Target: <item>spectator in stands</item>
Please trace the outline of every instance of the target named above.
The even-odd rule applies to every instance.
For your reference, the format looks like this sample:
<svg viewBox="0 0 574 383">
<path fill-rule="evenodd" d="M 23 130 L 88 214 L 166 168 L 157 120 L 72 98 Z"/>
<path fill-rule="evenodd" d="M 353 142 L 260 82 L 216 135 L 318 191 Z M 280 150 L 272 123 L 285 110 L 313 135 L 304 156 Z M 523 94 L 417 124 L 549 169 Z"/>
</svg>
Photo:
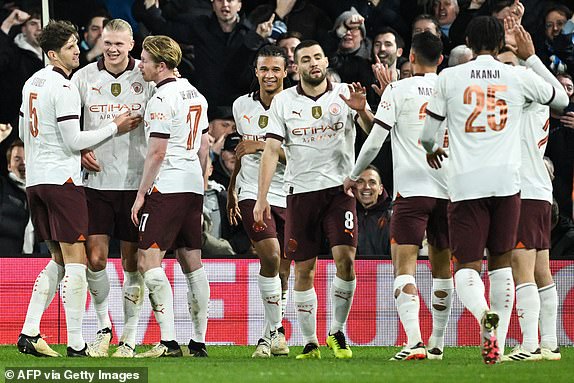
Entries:
<svg viewBox="0 0 574 383">
<path fill-rule="evenodd" d="M 234 132 L 227 135 L 224 141 L 223 147 L 219 155 L 214 157 L 213 164 L 213 172 L 211 179 L 222 185 L 226 189 L 228 188 L 230 177 L 235 167 L 236 158 L 235 153 L 235 149 L 241 140 L 241 137 L 238 133 Z"/>
<path fill-rule="evenodd" d="M 219 155 L 224 144 L 225 138 L 230 134 L 236 131 L 236 128 L 232 112 L 231 107 L 227 106 L 217 106 L 208 108 L 209 130 L 209 135 L 213 142 L 211 143 L 210 150 L 211 156 L 213 159 L 215 155 Z"/>
<path fill-rule="evenodd" d="M 377 168 L 370 164 L 360 175 L 357 181 L 357 187 L 352 190 L 357 200 L 358 240 L 357 255 L 383 256 L 390 257 L 390 229 L 389 220 L 391 215 L 390 210 L 391 199 L 386 192 L 381 182 L 380 174 Z"/>
<path fill-rule="evenodd" d="M 543 49 L 538 52 L 545 63 L 554 71 L 560 73 L 567 72 L 572 76 L 574 73 L 574 46 L 573 41 L 574 21 L 571 20 L 573 13 L 568 7 L 558 4 L 554 4 L 546 10 L 544 19 L 545 37 L 545 41 Z"/>
<path fill-rule="evenodd" d="M 546 155 L 552 160 L 554 167 L 553 194 L 558 204 L 561 215 L 571 220 L 573 216 L 572 198 L 574 177 L 574 102 L 571 101 L 562 115 L 551 110 L 549 138 L 546 150 Z M 568 75 L 565 74 L 557 76 L 571 100 L 574 95 L 574 84 L 572 78 Z"/>
<path fill-rule="evenodd" d="M 8 255 L 14 255 L 23 253 L 33 253 L 34 237 L 33 228 L 30 222 L 28 204 L 25 189 L 25 166 L 24 147 L 23 143 L 20 139 L 16 139 L 10 146 L 7 151 L 8 167 L 8 177 L 0 176 L 0 248 L 3 254 Z"/>
<path fill-rule="evenodd" d="M 458 0 L 439 0 L 435 2 L 434 10 L 434 14 L 440 25 L 441 30 L 444 35 L 448 37 L 450 28 L 457 16 L 459 12 Z"/>
<path fill-rule="evenodd" d="M 102 56 L 104 47 L 102 38 L 101 37 L 103 29 L 109 18 L 107 12 L 104 10 L 100 10 L 90 18 L 89 22 L 86 27 L 83 28 L 83 37 L 80 46 L 80 68 L 99 59 Z"/>
<path fill-rule="evenodd" d="M 0 29 L 0 86 L 0 124 L 11 124 L 13 129 L 10 135 L 0 146 L 0 152 L 4 153 L 18 135 L 18 114 L 22 99 L 22 89 L 25 82 L 31 75 L 43 67 L 42 52 L 37 40 L 41 30 L 40 12 L 35 11 L 28 13 L 15 8 L 2 23 Z M 0 156 L 0 174 L 6 175 L 6 168 L 7 164 L 4 156 Z M 20 32 L 13 39 L 10 30 L 14 27 L 21 25 Z"/>
<path fill-rule="evenodd" d="M 459 45 L 452 49 L 448 61 L 448 66 L 451 67 L 465 63 L 471 60 L 473 56 L 471 49 L 464 45 Z"/>
<path fill-rule="evenodd" d="M 240 254 L 253 254 L 253 250 L 249 238 L 242 225 L 233 226 L 229 222 L 227 215 L 227 196 L 226 187 L 220 183 L 218 177 L 213 177 L 215 166 L 208 162 L 204 196 L 204 207 L 203 211 L 204 221 L 203 249 L 214 255 L 229 255 L 230 251 L 229 244 L 232 250 L 231 253 Z M 226 138 L 226 147 L 221 154 L 228 152 L 235 159 L 234 149 L 240 139 L 239 134 L 235 133 Z M 230 162 L 227 166 L 232 166 L 231 171 L 234 167 L 234 160 L 232 165 Z M 214 164 L 218 162 L 219 158 L 216 158 Z M 220 240 L 222 239 L 228 242 L 226 243 Z"/>
<path fill-rule="evenodd" d="M 399 57 L 397 60 L 397 66 L 399 73 L 400 79 L 408 78 L 413 76 L 411 63 L 408 59 L 403 57 Z"/>
<path fill-rule="evenodd" d="M 294 59 L 294 52 L 296 47 L 301 41 L 304 37 L 298 32 L 294 31 L 290 31 L 286 33 L 281 35 L 276 41 L 276 45 L 284 49 L 286 52 L 288 59 L 288 67 L 287 69 L 288 77 L 291 83 L 290 85 L 295 85 L 299 80 L 299 76 L 296 70 Z"/>
<path fill-rule="evenodd" d="M 350 83 L 355 82 L 360 82 L 363 84 L 369 84 L 372 80 L 372 75 L 370 69 L 370 64 L 371 42 L 366 36 L 366 32 L 364 24 L 364 19 L 353 7 L 350 10 L 342 13 L 336 20 L 330 35 L 331 42 L 327 43 L 326 48 L 326 53 L 329 57 L 329 67 L 333 69 L 340 75 L 342 82 Z M 337 45 L 335 52 L 331 52 L 334 40 Z"/>
<path fill-rule="evenodd" d="M 192 16 L 175 20 L 166 20 L 158 6 L 159 0 L 145 0 L 146 12 L 142 16 L 142 20 L 152 33 L 167 35 L 182 43 L 193 44 L 195 51 L 195 60 L 194 64 L 196 72 L 193 77 L 193 83 L 207 99 L 210 105 L 225 105 L 230 106 L 237 97 L 248 92 L 253 77 L 251 65 L 259 48 L 265 44 L 272 31 L 272 17 L 254 27 L 246 18 L 239 17 L 242 4 L 241 0 L 213 0 L 213 16 Z"/>
<path fill-rule="evenodd" d="M 258 24 L 268 19 L 273 13 L 275 16 L 273 24 L 274 34 L 281 31 L 298 32 L 304 37 L 300 40 L 312 39 L 321 42 L 325 40 L 327 33 L 331 28 L 332 22 L 322 9 L 316 6 L 312 1 L 306 0 L 270 0 L 266 3 L 257 7 L 250 13 L 249 17 L 254 24 Z"/>
</svg>

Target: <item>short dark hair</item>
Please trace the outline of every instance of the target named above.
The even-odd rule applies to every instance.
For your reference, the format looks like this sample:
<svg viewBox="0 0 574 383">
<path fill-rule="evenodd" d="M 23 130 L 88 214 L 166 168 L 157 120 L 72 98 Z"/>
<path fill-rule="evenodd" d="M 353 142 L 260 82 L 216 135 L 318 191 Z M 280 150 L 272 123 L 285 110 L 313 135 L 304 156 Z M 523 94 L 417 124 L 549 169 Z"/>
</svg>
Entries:
<svg viewBox="0 0 574 383">
<path fill-rule="evenodd" d="M 419 33 L 414 36 L 412 41 L 411 48 L 415 54 L 419 62 L 424 65 L 431 66 L 437 65 L 443 50 L 443 45 L 441 39 L 429 31 Z"/>
<path fill-rule="evenodd" d="M 428 20 L 432 22 L 435 26 L 439 34 L 442 34 L 439 21 L 433 15 L 427 14 L 420 14 L 413 19 L 411 30 L 411 35 L 414 31 L 414 26 L 416 22 L 423 20 Z"/>
<path fill-rule="evenodd" d="M 488 3 L 491 14 L 497 13 L 501 11 L 503 9 L 507 7 L 512 6 L 515 2 L 515 0 L 491 0 L 489 5 Z"/>
<path fill-rule="evenodd" d="M 376 32 L 374 36 L 375 36 L 376 39 L 376 36 L 385 34 L 389 34 L 389 33 L 394 35 L 397 48 L 397 49 L 401 48 L 402 50 L 405 46 L 404 40 L 400 34 L 394 29 L 390 27 L 383 27 Z"/>
<path fill-rule="evenodd" d="M 12 152 L 13 152 L 14 148 L 19 147 L 24 147 L 24 144 L 22 140 L 18 138 L 16 138 L 8 148 L 6 153 L 7 163 L 10 164 Z"/>
<path fill-rule="evenodd" d="M 319 43 L 320 42 L 318 42 L 314 40 L 305 40 L 300 42 L 295 49 L 294 54 L 294 58 L 295 62 L 297 62 L 297 58 L 298 52 L 302 49 L 317 45 L 323 49 Z"/>
<path fill-rule="evenodd" d="M 373 164 L 369 164 L 363 171 L 371 170 L 375 172 L 378 176 L 380 182 L 382 183 L 382 179 L 380 170 L 374 165 Z"/>
<path fill-rule="evenodd" d="M 283 33 L 279 36 L 275 42 L 276 45 L 279 45 L 280 41 L 285 40 L 291 38 L 296 38 L 301 41 L 303 41 L 303 36 L 300 32 L 296 31 L 289 31 L 285 33 Z"/>
<path fill-rule="evenodd" d="M 505 36 L 503 24 L 497 19 L 491 16 L 480 16 L 473 18 L 467 27 L 465 33 L 468 47 L 475 53 L 482 51 L 489 51 L 497 53 L 505 44 Z"/>
<path fill-rule="evenodd" d="M 51 51 L 59 52 L 62 47 L 67 43 L 71 36 L 75 36 L 78 41 L 80 41 L 76 27 L 71 22 L 62 20 L 50 20 L 50 22 L 43 28 L 39 38 L 39 44 L 45 54 Z"/>
<path fill-rule="evenodd" d="M 553 3 L 548 7 L 547 7 L 545 11 L 543 20 L 546 22 L 546 18 L 550 12 L 556 12 L 562 14 L 567 19 L 571 19 L 573 14 L 572 10 L 566 6 L 562 4 Z"/>
<path fill-rule="evenodd" d="M 260 48 L 256 55 L 254 65 L 256 68 L 259 57 L 278 57 L 283 58 L 284 62 L 284 69 L 287 68 L 288 58 L 284 49 L 275 45 L 268 44 Z"/>
</svg>

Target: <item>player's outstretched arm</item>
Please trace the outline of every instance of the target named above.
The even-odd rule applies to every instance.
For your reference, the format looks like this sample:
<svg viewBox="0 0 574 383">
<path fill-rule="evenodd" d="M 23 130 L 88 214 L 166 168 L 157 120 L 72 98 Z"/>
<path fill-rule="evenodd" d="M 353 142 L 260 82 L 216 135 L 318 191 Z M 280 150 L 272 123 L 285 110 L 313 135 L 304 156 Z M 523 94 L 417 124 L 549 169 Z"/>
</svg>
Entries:
<svg viewBox="0 0 574 383">
<path fill-rule="evenodd" d="M 267 137 L 264 151 L 263 152 L 260 164 L 258 186 L 258 197 L 253 211 L 255 224 L 265 227 L 264 217 L 271 218 L 271 213 L 270 206 L 267 200 L 267 196 L 272 179 L 279 159 L 281 148 L 281 141 L 275 138 Z"/>
<path fill-rule="evenodd" d="M 376 157 L 389 133 L 389 129 L 387 127 L 375 122 L 374 126 L 372 130 L 363 145 L 355 163 L 355 165 L 350 175 L 345 179 L 344 184 L 345 192 L 351 196 L 350 189 L 355 187 L 355 182 L 359 177 L 360 175 Z"/>
<path fill-rule="evenodd" d="M 148 151 L 146 156 L 142 178 L 137 194 L 136 199 L 132 207 L 131 214 L 132 222 L 137 226 L 139 226 L 139 212 L 144 202 L 146 193 L 151 189 L 163 162 L 166 152 L 169 139 L 156 137 L 150 137 L 148 147 Z"/>
</svg>

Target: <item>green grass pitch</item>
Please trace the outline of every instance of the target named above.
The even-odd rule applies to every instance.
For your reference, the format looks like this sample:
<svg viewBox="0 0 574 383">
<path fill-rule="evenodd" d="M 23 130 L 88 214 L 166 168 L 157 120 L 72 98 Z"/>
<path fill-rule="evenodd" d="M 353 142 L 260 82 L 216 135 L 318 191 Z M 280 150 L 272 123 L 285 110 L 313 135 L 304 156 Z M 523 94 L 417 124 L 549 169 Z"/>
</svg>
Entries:
<svg viewBox="0 0 574 383">
<path fill-rule="evenodd" d="M 396 347 L 353 347 L 353 360 L 336 360 L 329 348 L 321 347 L 322 360 L 296 360 L 294 356 L 301 352 L 302 347 L 291 347 L 290 357 L 277 357 L 262 360 L 250 358 L 255 346 L 208 346 L 209 358 L 192 358 L 188 356 L 181 358 L 139 359 L 120 360 L 109 358 L 92 359 L 88 358 L 38 358 L 18 353 L 16 346 L 0 346 L 0 381 L 4 381 L 4 367 L 148 367 L 149 382 L 177 383 L 182 382 L 263 382 L 268 383 L 291 382 L 303 383 L 326 382 L 343 382 L 347 383 L 378 382 L 392 383 L 401 382 L 442 383 L 457 382 L 493 382 L 532 383 L 536 382 L 557 383 L 574 381 L 574 347 L 562 347 L 562 361 L 510 362 L 494 365 L 486 365 L 482 363 L 478 347 L 468 347 L 446 348 L 443 361 L 420 361 L 394 362 L 387 360 L 400 349 Z M 55 345 L 54 349 L 64 355 L 66 347 Z M 139 346 L 138 353 L 150 348 Z"/>
</svg>

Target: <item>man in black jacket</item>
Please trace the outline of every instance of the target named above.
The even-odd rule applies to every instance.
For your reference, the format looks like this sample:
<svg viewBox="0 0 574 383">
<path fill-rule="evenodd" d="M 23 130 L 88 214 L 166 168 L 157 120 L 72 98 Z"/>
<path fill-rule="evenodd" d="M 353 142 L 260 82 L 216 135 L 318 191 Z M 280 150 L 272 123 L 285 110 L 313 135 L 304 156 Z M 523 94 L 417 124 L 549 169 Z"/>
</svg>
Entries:
<svg viewBox="0 0 574 383">
<path fill-rule="evenodd" d="M 357 182 L 357 187 L 353 191 L 357 200 L 358 240 L 357 255 L 366 256 L 390 257 L 390 227 L 389 223 L 390 215 L 390 206 L 391 200 L 384 188 L 382 184 L 378 169 L 374 165 L 369 165 L 361 174 Z"/>
<path fill-rule="evenodd" d="M 22 254 L 24 244 L 26 228 L 29 223 L 29 210 L 25 190 L 25 170 L 24 149 L 22 141 L 17 138 L 8 149 L 7 153 L 9 176 L 0 176 L 0 248 L 3 254 L 8 255 Z M 33 246 L 33 232 L 30 232 L 32 237 L 29 241 L 29 247 Z M 31 247 L 26 251 L 31 252 Z"/>
<path fill-rule="evenodd" d="M 256 26 L 252 26 L 247 19 L 240 18 L 239 13 L 242 4 L 241 0 L 213 0 L 213 16 L 192 16 L 168 21 L 163 17 L 156 0 L 145 0 L 146 11 L 142 17 L 143 23 L 155 34 L 162 34 L 170 36 L 180 43 L 193 44 L 195 52 L 195 66 L 196 72 L 191 81 L 208 100 L 209 105 L 231 105 L 236 98 L 249 91 L 249 87 L 253 78 L 251 66 L 257 50 L 267 42 L 266 38 L 271 35 L 273 18 Z"/>
</svg>

